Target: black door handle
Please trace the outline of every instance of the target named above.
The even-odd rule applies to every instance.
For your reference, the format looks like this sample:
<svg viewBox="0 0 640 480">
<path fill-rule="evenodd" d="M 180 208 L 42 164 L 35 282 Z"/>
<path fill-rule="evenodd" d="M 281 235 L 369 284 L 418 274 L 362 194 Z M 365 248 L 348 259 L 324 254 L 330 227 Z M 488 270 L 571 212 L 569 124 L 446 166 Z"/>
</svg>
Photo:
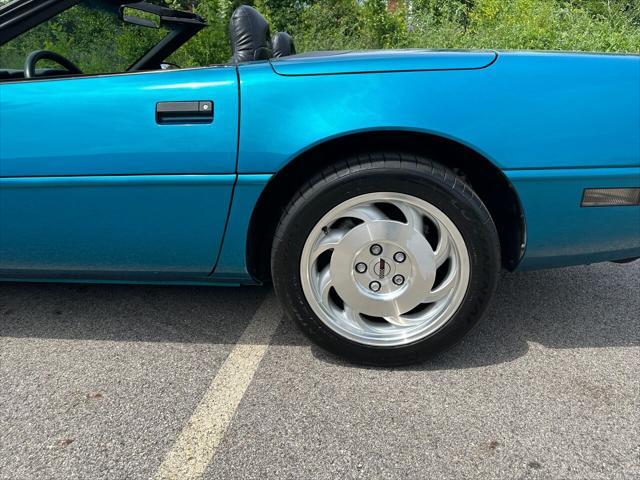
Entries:
<svg viewBox="0 0 640 480">
<path fill-rule="evenodd" d="M 211 123 L 213 119 L 214 108 L 212 100 L 204 100 L 202 101 L 189 101 L 167 102 L 159 102 L 156 106 L 156 122 L 159 124 L 179 124 L 202 123 Z"/>
</svg>

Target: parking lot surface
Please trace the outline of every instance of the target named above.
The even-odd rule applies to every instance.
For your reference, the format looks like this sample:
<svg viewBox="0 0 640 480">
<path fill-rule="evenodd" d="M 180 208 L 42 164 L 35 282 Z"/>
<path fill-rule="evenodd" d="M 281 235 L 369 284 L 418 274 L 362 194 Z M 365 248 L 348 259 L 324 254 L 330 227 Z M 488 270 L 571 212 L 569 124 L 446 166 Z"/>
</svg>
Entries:
<svg viewBox="0 0 640 480">
<path fill-rule="evenodd" d="M 270 287 L 232 288 L 26 284 L 0 284 L 0 479 L 143 479 L 154 478 L 259 479 L 270 478 L 313 479 L 353 478 L 512 479 L 640 479 L 640 261 L 627 265 L 604 264 L 555 270 L 502 275 L 497 295 L 482 323 L 459 345 L 425 364 L 399 369 L 379 369 L 354 366 L 311 345 L 290 320 L 283 317 Z"/>
</svg>

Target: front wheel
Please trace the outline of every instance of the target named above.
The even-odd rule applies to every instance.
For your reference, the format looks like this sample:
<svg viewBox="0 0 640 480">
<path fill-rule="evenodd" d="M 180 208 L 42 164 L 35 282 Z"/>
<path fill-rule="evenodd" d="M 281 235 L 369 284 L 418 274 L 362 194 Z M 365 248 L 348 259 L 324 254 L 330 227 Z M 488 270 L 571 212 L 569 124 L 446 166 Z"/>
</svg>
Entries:
<svg viewBox="0 0 640 480">
<path fill-rule="evenodd" d="M 416 362 L 455 343 L 480 319 L 495 288 L 499 269 L 499 247 L 496 229 L 486 208 L 465 182 L 448 169 L 426 159 L 383 153 L 363 158 L 349 158 L 323 172 L 301 189 L 288 206 L 277 229 L 272 256 L 272 267 L 275 289 L 285 309 L 298 323 L 306 334 L 320 345 L 360 363 L 394 365 Z"/>
</svg>

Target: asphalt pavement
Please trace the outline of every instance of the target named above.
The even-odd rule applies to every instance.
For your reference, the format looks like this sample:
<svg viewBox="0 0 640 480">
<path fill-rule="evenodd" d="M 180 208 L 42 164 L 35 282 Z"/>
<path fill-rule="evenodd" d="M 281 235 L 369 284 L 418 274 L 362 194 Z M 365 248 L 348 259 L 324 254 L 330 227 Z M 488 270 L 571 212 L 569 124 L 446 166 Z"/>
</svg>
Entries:
<svg viewBox="0 0 640 480">
<path fill-rule="evenodd" d="M 105 285 L 0 283 L 0 479 L 138 479 L 167 478 L 184 465 L 184 478 L 227 479 L 284 479 L 385 478 L 414 479 L 640 479 L 640 262 L 626 265 L 606 264 L 502 275 L 497 295 L 482 323 L 457 347 L 424 364 L 400 369 L 382 369 L 354 366 L 312 345 L 282 313 L 269 287 L 218 288 Z"/>
</svg>

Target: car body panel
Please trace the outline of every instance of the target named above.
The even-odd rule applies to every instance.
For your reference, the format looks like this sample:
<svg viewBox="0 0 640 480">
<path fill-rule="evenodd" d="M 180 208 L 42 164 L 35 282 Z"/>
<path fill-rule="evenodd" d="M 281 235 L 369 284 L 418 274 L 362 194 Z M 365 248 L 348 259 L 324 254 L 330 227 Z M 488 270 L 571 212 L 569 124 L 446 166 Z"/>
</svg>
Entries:
<svg viewBox="0 0 640 480">
<path fill-rule="evenodd" d="M 277 172 L 303 152 L 328 140 L 369 131 L 411 131 L 440 136 L 463 144 L 487 158 L 510 178 L 523 204 L 527 226 L 527 246 L 520 268 L 541 268 L 636 256 L 640 254 L 640 236 L 637 232 L 638 207 L 586 209 L 580 207 L 582 189 L 597 186 L 640 186 L 636 173 L 640 158 L 640 56 L 524 52 L 506 52 L 486 69 L 387 73 L 364 75 L 338 75 L 275 77 L 263 63 L 240 66 L 242 99 L 241 131 L 249 130 L 266 115 L 279 120 L 241 137 L 238 172 Z M 612 213 L 606 229 L 585 238 L 586 232 L 599 230 L 608 210 Z M 565 182 L 557 182 L 557 170 L 563 170 Z"/>
<path fill-rule="evenodd" d="M 272 174 L 244 174 L 238 176 L 234 192 L 233 203 L 230 214 L 224 241 L 215 271 L 211 276 L 212 280 L 236 283 L 253 283 L 247 267 L 247 247 L 251 215 L 264 189 L 272 177 Z"/>
<path fill-rule="evenodd" d="M 306 151 L 332 139 L 374 131 L 407 131 L 445 137 L 468 147 L 489 160 L 506 175 L 521 201 L 527 226 L 527 244 L 520 268 L 545 268 L 640 255 L 640 236 L 637 230 L 640 207 L 580 208 L 582 190 L 595 187 L 640 187 L 640 57 L 526 52 L 500 52 L 496 60 L 482 67 L 405 71 L 404 66 L 425 61 L 421 55 L 394 64 L 393 55 L 379 57 L 368 66 L 365 54 L 330 67 L 332 54 L 299 63 L 283 75 L 273 70 L 287 62 L 256 62 L 228 67 L 0 84 L 0 172 L 3 201 L 0 230 L 6 232 L 0 263 L 6 250 L 30 268 L 5 270 L 2 278 L 74 278 L 175 283 L 254 283 L 247 269 L 247 237 L 252 213 L 270 179 Z M 152 115 L 155 101 L 214 100 L 214 122 L 210 125 L 156 125 Z M 41 96 L 42 84 L 58 85 L 48 96 Z M 71 188 L 67 177 L 78 177 L 79 188 Z M 349 74 L 383 67 L 385 72 Z M 51 267 L 41 275 L 36 264 L 47 264 Z M 31 250 L 23 250 L 25 237 L 32 242 Z M 123 177 L 117 189 L 112 179 Z M 51 249 L 37 250 L 49 241 Z M 439 53 L 442 66 L 448 57 Z M 35 181 L 30 188 L 19 183 Z"/>
<path fill-rule="evenodd" d="M 109 277 L 207 276 L 214 268 L 224 233 L 236 174 L 239 102 L 235 67 L 217 67 L 205 69 L 0 83 L 0 272 L 4 275 L 43 275 Z M 156 121 L 157 102 L 214 100 L 214 123 L 159 125 Z"/>
<path fill-rule="evenodd" d="M 8 276 L 34 276 L 53 275 L 70 278 L 86 275 L 96 278 L 117 278 L 121 276 L 136 278 L 160 278 L 168 274 L 187 277 L 208 275 L 215 265 L 227 216 L 235 174 L 225 175 L 178 175 L 5 178 L 0 180 L 0 247 L 0 274 Z"/>
<path fill-rule="evenodd" d="M 383 50 L 335 52 L 331 55 L 313 54 L 304 54 L 279 58 L 271 60 L 273 70 L 278 74 L 288 76 L 367 73 L 384 72 L 438 70 L 479 69 L 487 67 L 496 60 L 497 54 L 493 51 L 476 51 L 424 50 L 412 49 L 410 50 Z"/>
<path fill-rule="evenodd" d="M 85 175 L 174 174 L 192 174 L 235 173 L 238 121 L 238 98 L 236 69 L 230 66 L 199 69 L 16 82 L 0 84 L 0 177 Z M 214 120 L 212 124 L 158 125 L 155 115 L 156 104 L 161 101 L 188 101 L 193 100 L 214 100 Z"/>
<path fill-rule="evenodd" d="M 500 169 L 625 167 L 638 166 L 640 159 L 640 56 L 516 53 L 502 53 L 491 66 L 482 69 L 383 73 L 358 75 L 282 76 L 275 74 L 264 62 L 240 66 L 242 102 L 241 131 L 251 131 L 250 135 L 241 135 L 238 173 L 275 173 L 301 153 L 327 140 L 359 132 L 382 130 L 404 130 L 433 134 L 454 140 L 469 147 L 487 158 Z M 267 117 L 278 121 L 263 122 Z"/>
<path fill-rule="evenodd" d="M 527 223 L 527 241 L 525 254 L 519 266 L 521 270 L 583 264 L 609 260 L 640 257 L 640 207 L 630 206 L 582 208 L 580 202 L 585 188 L 603 188 L 640 187 L 640 166 L 627 168 L 568 169 L 511 170 L 506 173 L 519 195 Z"/>
</svg>

